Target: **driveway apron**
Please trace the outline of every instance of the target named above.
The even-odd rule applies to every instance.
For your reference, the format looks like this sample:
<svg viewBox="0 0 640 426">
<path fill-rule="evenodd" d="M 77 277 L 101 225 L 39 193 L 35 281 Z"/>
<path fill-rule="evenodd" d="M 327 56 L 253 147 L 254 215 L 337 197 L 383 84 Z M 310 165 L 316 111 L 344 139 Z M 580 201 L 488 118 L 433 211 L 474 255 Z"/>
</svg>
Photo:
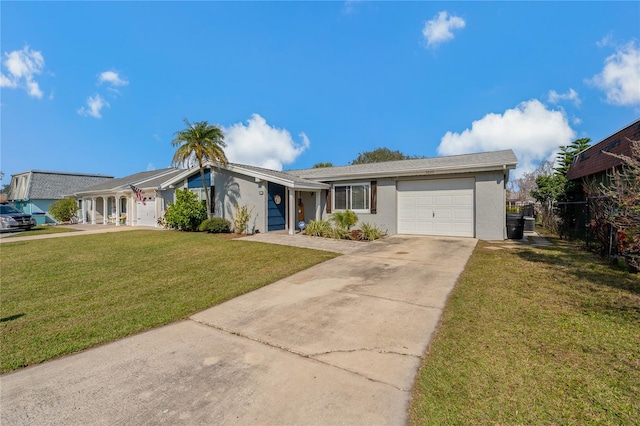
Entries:
<svg viewBox="0 0 640 426">
<path fill-rule="evenodd" d="M 461 238 L 416 237 L 395 235 L 372 243 L 363 243 L 361 249 L 315 266 L 275 283 L 194 315 L 189 319 L 1 377 L 1 419 L 3 425 L 24 424 L 243 424 L 247 425 L 288 424 L 406 424 L 413 383 L 422 356 L 437 326 L 447 299 L 475 246 L 477 240 Z"/>
</svg>

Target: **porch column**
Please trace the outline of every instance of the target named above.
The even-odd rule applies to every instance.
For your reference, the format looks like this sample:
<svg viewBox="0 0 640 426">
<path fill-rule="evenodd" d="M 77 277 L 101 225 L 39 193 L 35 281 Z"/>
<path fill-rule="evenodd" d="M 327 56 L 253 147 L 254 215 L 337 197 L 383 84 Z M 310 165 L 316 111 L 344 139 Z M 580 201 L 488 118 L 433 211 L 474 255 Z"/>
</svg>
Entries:
<svg viewBox="0 0 640 426">
<path fill-rule="evenodd" d="M 133 226 L 135 222 L 136 224 L 137 222 L 137 207 L 135 195 L 133 195 L 129 198 L 129 202 L 131 206 L 131 218 L 130 225 Z"/>
<path fill-rule="evenodd" d="M 315 207 L 316 205 L 315 214 L 315 220 L 317 221 L 321 220 L 322 211 L 321 204 L 322 197 L 321 196 L 321 190 L 316 190 L 315 193 Z"/>
<path fill-rule="evenodd" d="M 92 197 L 91 200 L 91 223 L 92 225 L 96 225 L 96 197 Z"/>
<path fill-rule="evenodd" d="M 288 189 L 288 202 L 289 232 L 287 232 L 291 235 L 295 234 L 295 225 L 297 216 L 296 212 L 295 193 L 294 189 Z"/>
<path fill-rule="evenodd" d="M 115 224 L 116 226 L 120 226 L 120 213 L 121 215 L 120 208 L 120 196 L 117 194 L 116 193 L 115 200 L 116 207 L 115 212 Z"/>
<path fill-rule="evenodd" d="M 105 196 L 102 197 L 103 201 L 103 225 L 106 225 L 107 223 L 108 211 L 108 197 L 103 197 Z"/>
<path fill-rule="evenodd" d="M 78 222 L 85 224 L 86 222 L 87 215 L 87 211 L 86 207 L 87 201 L 83 196 L 81 199 L 81 221 Z"/>
</svg>

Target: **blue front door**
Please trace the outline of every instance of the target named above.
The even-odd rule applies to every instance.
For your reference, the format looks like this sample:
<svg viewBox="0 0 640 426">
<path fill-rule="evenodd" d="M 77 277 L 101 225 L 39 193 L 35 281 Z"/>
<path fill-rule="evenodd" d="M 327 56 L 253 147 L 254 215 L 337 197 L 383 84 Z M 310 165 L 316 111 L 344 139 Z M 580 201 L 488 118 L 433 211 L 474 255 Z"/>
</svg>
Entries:
<svg viewBox="0 0 640 426">
<path fill-rule="evenodd" d="M 284 186 L 268 182 L 268 231 L 286 230 L 285 201 L 285 188 Z"/>
</svg>

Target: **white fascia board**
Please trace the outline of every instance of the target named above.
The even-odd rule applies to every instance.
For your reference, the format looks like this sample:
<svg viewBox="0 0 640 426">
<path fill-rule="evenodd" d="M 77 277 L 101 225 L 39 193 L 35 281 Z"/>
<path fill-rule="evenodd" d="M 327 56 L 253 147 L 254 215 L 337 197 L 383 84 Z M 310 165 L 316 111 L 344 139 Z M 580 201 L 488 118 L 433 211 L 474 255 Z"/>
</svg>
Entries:
<svg viewBox="0 0 640 426">
<path fill-rule="evenodd" d="M 154 175 L 146 179 L 139 181 L 134 182 L 133 184 L 141 189 L 158 189 L 158 187 L 143 187 L 144 183 L 153 180 L 160 178 L 163 176 L 168 175 L 175 172 L 175 170 L 170 170 L 158 175 Z M 129 184 L 127 184 L 120 187 L 121 188 L 128 187 Z"/>
<path fill-rule="evenodd" d="M 160 184 L 160 189 L 166 189 L 171 185 L 175 185 L 176 183 L 181 181 L 190 176 L 195 172 L 196 172 L 200 169 L 198 168 L 191 168 L 189 169 L 185 169 L 183 172 Z"/>
<path fill-rule="evenodd" d="M 509 170 L 515 169 L 517 163 L 511 163 L 507 164 L 499 163 L 488 165 L 476 165 L 465 167 L 449 168 L 451 167 L 424 169 L 420 169 L 389 171 L 374 173 L 360 173 L 338 176 L 319 177 L 315 178 L 322 181 L 329 182 L 360 180 L 400 177 L 422 177 L 438 175 L 468 173 L 494 171 L 501 171 L 505 168 Z"/>
<path fill-rule="evenodd" d="M 293 187 L 294 181 L 286 179 L 280 177 L 267 174 L 248 169 L 243 168 L 240 166 L 229 165 L 223 168 L 229 171 L 241 174 L 261 180 L 276 183 L 288 187 Z"/>
<path fill-rule="evenodd" d="M 315 183 L 308 182 L 304 183 L 294 183 L 292 187 L 291 186 L 292 189 L 307 190 L 315 190 L 330 189 L 330 185 L 325 183 L 319 182 Z"/>
<path fill-rule="evenodd" d="M 304 190 L 315 190 L 328 189 L 330 186 L 324 183 L 312 181 L 307 179 L 307 182 L 297 182 L 293 179 L 286 179 L 282 177 L 272 175 L 249 169 L 244 168 L 241 166 L 230 165 L 226 167 L 227 170 L 249 176 L 259 180 L 266 181 L 282 185 L 289 188 Z"/>
</svg>

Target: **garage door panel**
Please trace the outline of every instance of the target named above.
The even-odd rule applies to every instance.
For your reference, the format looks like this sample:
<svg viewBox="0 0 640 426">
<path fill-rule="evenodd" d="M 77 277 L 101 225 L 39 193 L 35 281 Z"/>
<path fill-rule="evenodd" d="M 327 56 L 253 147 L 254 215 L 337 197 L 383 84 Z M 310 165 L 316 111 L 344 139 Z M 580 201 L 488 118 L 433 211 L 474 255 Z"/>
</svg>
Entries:
<svg viewBox="0 0 640 426">
<path fill-rule="evenodd" d="M 156 201 L 155 197 L 145 197 L 145 201 L 146 205 L 139 201 L 136 202 L 137 218 L 137 225 L 142 226 L 155 226 L 157 220 L 155 211 Z"/>
<path fill-rule="evenodd" d="M 452 203 L 452 198 L 454 198 L 450 195 L 440 195 L 440 194 L 436 196 L 436 200 L 435 205 L 438 206 L 450 206 Z"/>
<path fill-rule="evenodd" d="M 465 206 L 465 207 L 469 206 L 473 206 L 473 197 L 469 195 L 456 195 L 454 198 L 454 205 L 459 206 Z"/>
<path fill-rule="evenodd" d="M 453 210 L 453 216 L 455 219 L 464 220 L 468 220 L 470 224 L 472 222 L 469 218 L 473 216 L 473 210 L 471 209 L 462 209 L 458 208 Z"/>
<path fill-rule="evenodd" d="M 436 221 L 441 221 L 445 219 L 451 219 L 453 215 L 452 209 L 448 208 L 438 208 L 436 207 L 432 212 L 432 218 Z"/>
<path fill-rule="evenodd" d="M 474 179 L 443 179 L 437 180 L 403 181 L 398 182 L 398 233 L 426 235 L 474 236 Z"/>
</svg>

